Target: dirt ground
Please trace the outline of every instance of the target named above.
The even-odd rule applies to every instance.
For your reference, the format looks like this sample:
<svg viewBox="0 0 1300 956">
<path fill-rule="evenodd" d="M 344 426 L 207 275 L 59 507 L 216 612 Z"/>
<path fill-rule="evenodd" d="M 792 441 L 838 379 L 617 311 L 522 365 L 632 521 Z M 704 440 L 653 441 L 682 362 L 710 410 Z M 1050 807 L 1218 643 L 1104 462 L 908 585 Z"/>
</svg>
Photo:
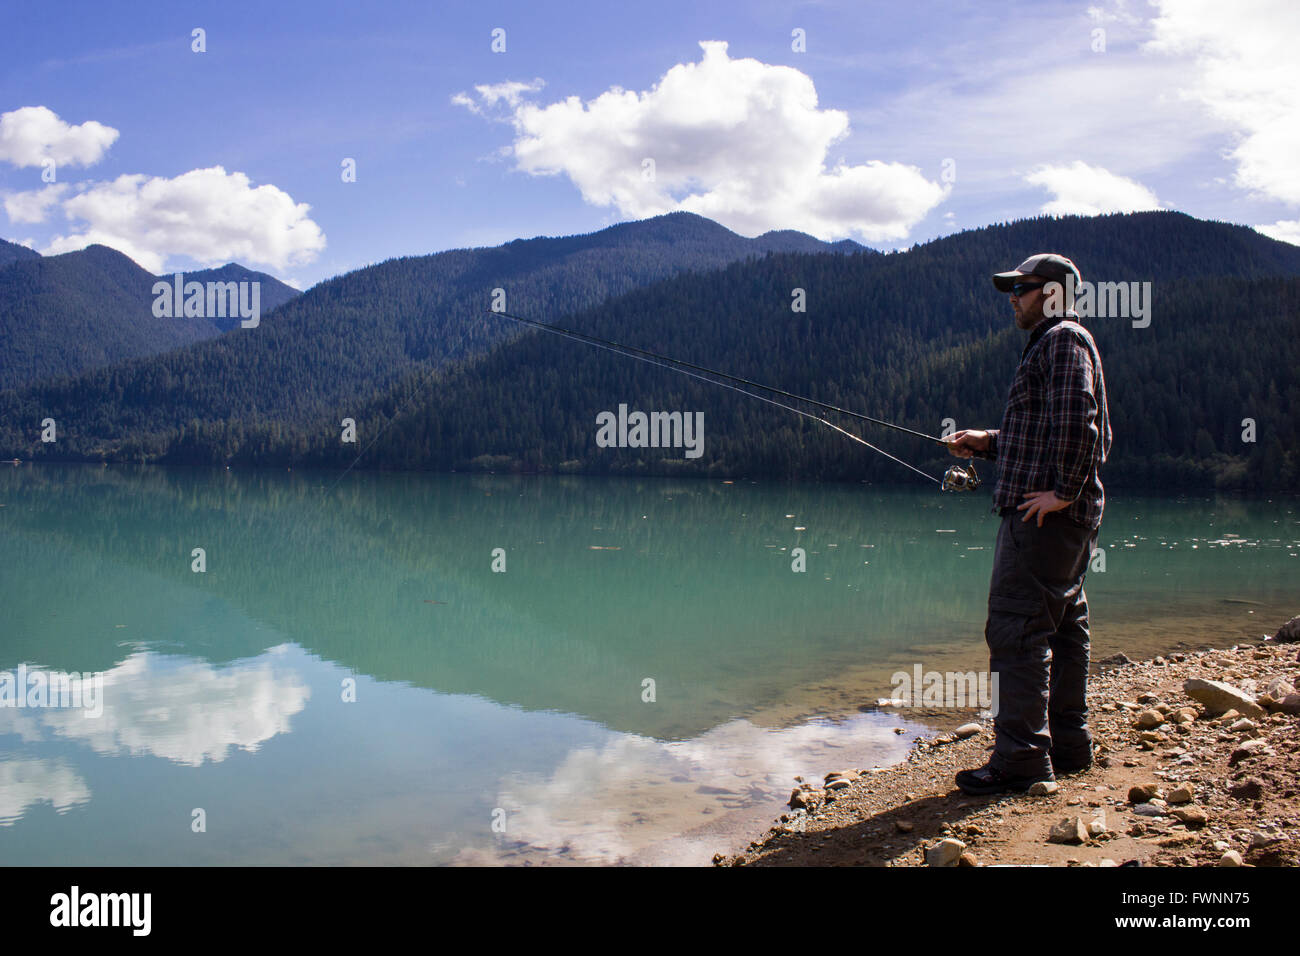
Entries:
<svg viewBox="0 0 1300 956">
<path fill-rule="evenodd" d="M 830 768 L 825 780 L 793 781 L 792 808 L 741 854 L 714 856 L 719 866 L 1130 865 L 1155 866 L 1300 865 L 1300 720 L 1300 644 L 1260 640 L 1227 648 L 1176 653 L 1137 663 L 1096 664 L 1089 685 L 1090 721 L 1097 756 L 1089 770 L 1058 778 L 1055 793 L 969 797 L 955 787 L 954 773 L 985 764 L 993 745 L 992 719 L 978 721 L 979 731 L 960 739 L 954 731 L 917 739 L 905 763 L 891 768 Z M 1241 691 L 1241 710 L 1198 702 L 1183 687 L 1191 677 L 1221 682 Z"/>
</svg>

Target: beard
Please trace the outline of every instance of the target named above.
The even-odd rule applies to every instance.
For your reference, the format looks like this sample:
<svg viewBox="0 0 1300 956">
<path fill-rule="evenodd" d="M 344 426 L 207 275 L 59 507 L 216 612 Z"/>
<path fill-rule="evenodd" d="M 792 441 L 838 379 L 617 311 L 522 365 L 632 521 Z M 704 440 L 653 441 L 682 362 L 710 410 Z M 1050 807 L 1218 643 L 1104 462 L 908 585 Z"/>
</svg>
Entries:
<svg viewBox="0 0 1300 956">
<path fill-rule="evenodd" d="M 1022 309 L 1015 313 L 1015 320 L 1018 328 L 1022 330 L 1030 330 L 1044 318 L 1041 298 L 1032 309 Z"/>
</svg>

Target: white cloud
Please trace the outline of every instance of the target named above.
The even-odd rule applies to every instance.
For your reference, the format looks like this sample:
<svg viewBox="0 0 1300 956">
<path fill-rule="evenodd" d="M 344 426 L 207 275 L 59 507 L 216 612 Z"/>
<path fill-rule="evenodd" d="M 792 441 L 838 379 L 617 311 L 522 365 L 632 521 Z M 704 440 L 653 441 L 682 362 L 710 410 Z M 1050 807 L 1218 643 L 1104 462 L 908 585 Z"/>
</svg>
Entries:
<svg viewBox="0 0 1300 956">
<path fill-rule="evenodd" d="M 117 130 L 94 121 L 73 125 L 64 122 L 50 109 L 40 106 L 20 108 L 0 115 L 0 160 L 19 167 L 40 166 L 44 161 L 52 159 L 57 165 L 75 165 L 88 166 L 98 162 L 120 134 Z"/>
<path fill-rule="evenodd" d="M 310 261 L 325 247 L 325 235 L 308 215 L 310 205 L 296 202 L 285 192 L 270 184 L 253 187 L 247 175 L 217 167 L 193 170 L 174 178 L 122 175 L 112 182 L 95 183 L 62 203 L 67 218 L 84 222 L 76 233 L 54 237 L 45 252 L 49 254 L 72 251 L 97 242 L 119 250 L 153 273 L 163 273 L 166 258 L 182 254 L 206 265 L 235 260 L 280 268 Z"/>
<path fill-rule="evenodd" d="M 1271 224 L 1259 225 L 1255 227 L 1257 231 L 1278 240 L 1294 244 L 1300 245 L 1300 220 L 1280 220 Z"/>
<path fill-rule="evenodd" d="M 1025 181 L 1032 185 L 1041 186 L 1053 193 L 1055 198 L 1042 206 L 1040 211 L 1052 215 L 1098 215 L 1108 213 L 1159 209 L 1160 205 L 1154 193 L 1134 180 L 1115 174 L 1105 169 L 1076 160 L 1069 164 L 1041 166 L 1025 176 Z"/>
<path fill-rule="evenodd" d="M 1144 46 L 1147 52 L 1194 56 L 1197 66 L 1196 80 L 1182 91 L 1239 134 L 1239 140 L 1228 156 L 1236 163 L 1235 184 L 1265 197 L 1300 206 L 1300 183 L 1296 157 L 1300 155 L 1300 71 L 1295 64 L 1295 47 L 1300 35 L 1300 5 L 1291 0 L 1255 0 L 1247 8 L 1214 0 L 1153 0 L 1160 11 L 1151 24 L 1154 38 Z"/>
<path fill-rule="evenodd" d="M 478 115 L 486 115 L 486 111 L 503 103 L 513 110 L 520 104 L 523 94 L 538 91 L 544 86 L 544 81 L 538 77 L 530 82 L 507 81 L 497 84 L 481 84 L 474 87 L 478 100 L 463 92 L 451 96 L 452 104 L 463 106 Z"/>
<path fill-rule="evenodd" d="M 6 214 L 12 223 L 39 223 L 45 221 L 47 208 L 57 204 L 69 187 L 66 183 L 50 184 L 41 189 L 6 194 L 3 199 Z"/>
<path fill-rule="evenodd" d="M 770 229 L 793 228 L 830 240 L 854 235 L 873 241 L 901 238 L 948 194 L 948 188 L 926 179 L 916 167 L 894 162 L 826 165 L 828 150 L 850 133 L 848 115 L 841 110 L 819 109 L 813 80 L 794 68 L 766 64 L 752 58 L 730 59 L 725 41 L 702 42 L 702 61 L 673 66 L 651 90 L 638 93 L 614 87 L 585 103 L 575 95 L 543 107 L 524 101 L 522 84 L 492 88 L 495 100 L 478 88 L 481 107 L 506 103 L 517 135 L 511 149 L 518 168 L 532 175 L 568 175 L 589 204 L 612 207 L 635 219 L 684 209 L 714 219 L 742 234 L 753 235 Z"/>
</svg>

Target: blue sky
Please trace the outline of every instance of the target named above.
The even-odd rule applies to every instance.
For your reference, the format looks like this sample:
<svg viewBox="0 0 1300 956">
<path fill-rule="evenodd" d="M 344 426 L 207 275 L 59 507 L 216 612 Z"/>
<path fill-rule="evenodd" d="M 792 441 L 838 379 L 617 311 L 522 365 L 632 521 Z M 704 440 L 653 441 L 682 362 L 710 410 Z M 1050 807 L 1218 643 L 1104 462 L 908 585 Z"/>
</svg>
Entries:
<svg viewBox="0 0 1300 956">
<path fill-rule="evenodd" d="M 11 5 L 0 42 L 0 159 L 1 235 L 49 254 L 103 241 L 159 272 L 238 260 L 304 286 L 381 259 L 539 235 L 571 234 L 679 208 L 701 212 L 746 235 L 787 227 L 891 250 L 958 230 L 1037 214 L 1166 208 L 1255 226 L 1279 238 L 1300 243 L 1300 73 L 1293 66 L 1300 6 L 1288 0 L 1059 3 L 854 3 L 226 3 Z M 343 159 L 356 160 L 356 182 L 341 181 Z M 192 51 L 194 28 L 205 30 L 206 53 Z M 504 30 L 505 52 L 491 49 L 497 28 Z"/>
</svg>

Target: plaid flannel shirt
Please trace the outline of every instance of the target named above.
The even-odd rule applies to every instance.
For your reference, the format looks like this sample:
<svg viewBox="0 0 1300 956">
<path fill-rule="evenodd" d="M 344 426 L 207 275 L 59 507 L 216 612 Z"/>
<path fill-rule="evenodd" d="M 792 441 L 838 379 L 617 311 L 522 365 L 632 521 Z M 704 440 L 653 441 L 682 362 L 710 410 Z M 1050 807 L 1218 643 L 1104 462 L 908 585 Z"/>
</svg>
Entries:
<svg viewBox="0 0 1300 956">
<path fill-rule="evenodd" d="M 989 450 L 977 456 L 998 463 L 998 479 L 994 490 L 993 511 L 1022 504 L 1026 492 L 1053 490 L 1058 497 L 1071 503 L 1061 512 L 1077 524 L 1096 529 L 1100 524 L 1104 507 L 1104 493 L 1098 470 L 1109 454 L 1112 441 L 1101 361 L 1090 333 L 1068 313 L 1064 318 L 1045 318 L 1032 330 L 1010 389 L 1000 429 L 990 431 Z"/>
</svg>

